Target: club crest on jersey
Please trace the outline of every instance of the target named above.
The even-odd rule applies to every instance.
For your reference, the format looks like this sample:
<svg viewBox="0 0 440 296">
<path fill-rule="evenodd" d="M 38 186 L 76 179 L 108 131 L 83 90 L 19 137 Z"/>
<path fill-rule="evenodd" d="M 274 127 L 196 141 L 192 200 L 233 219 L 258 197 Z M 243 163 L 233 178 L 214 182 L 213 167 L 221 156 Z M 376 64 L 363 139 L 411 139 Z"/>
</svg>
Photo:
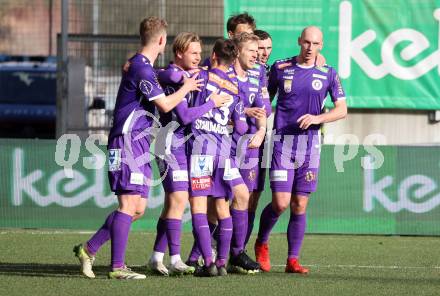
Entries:
<svg viewBox="0 0 440 296">
<path fill-rule="evenodd" d="M 255 170 L 250 170 L 248 176 L 248 180 L 251 181 L 255 181 L 256 177 L 256 173 Z"/>
<path fill-rule="evenodd" d="M 290 79 L 286 80 L 284 80 L 284 92 L 286 93 L 290 93 L 292 89 L 292 82 L 294 82 Z"/>
<path fill-rule="evenodd" d="M 305 179 L 307 182 L 311 182 L 316 180 L 316 174 L 314 172 L 310 171 L 309 170 L 306 174 Z"/>
<path fill-rule="evenodd" d="M 270 98 L 269 93 L 266 87 L 262 87 L 261 92 L 262 90 L 262 96 L 264 99 L 268 99 Z"/>
<path fill-rule="evenodd" d="M 164 90 L 165 94 L 169 95 L 174 93 L 175 91 L 175 89 L 174 88 L 170 86 L 166 86 L 165 91 Z"/>
<path fill-rule="evenodd" d="M 318 91 L 322 89 L 323 85 L 321 80 L 317 79 L 316 79 L 312 81 L 312 87 L 313 89 Z"/>
<path fill-rule="evenodd" d="M 151 91 L 152 91 L 153 87 L 152 83 L 146 80 L 141 80 L 139 86 L 139 88 L 143 94 L 148 95 L 150 95 Z"/>
<path fill-rule="evenodd" d="M 235 107 L 235 111 L 239 114 L 243 114 L 244 112 L 244 105 L 240 102 L 238 103 L 237 103 Z"/>
<path fill-rule="evenodd" d="M 109 149 L 108 152 L 108 160 L 109 170 L 110 172 L 114 171 L 118 171 L 121 170 L 121 149 Z"/>
</svg>

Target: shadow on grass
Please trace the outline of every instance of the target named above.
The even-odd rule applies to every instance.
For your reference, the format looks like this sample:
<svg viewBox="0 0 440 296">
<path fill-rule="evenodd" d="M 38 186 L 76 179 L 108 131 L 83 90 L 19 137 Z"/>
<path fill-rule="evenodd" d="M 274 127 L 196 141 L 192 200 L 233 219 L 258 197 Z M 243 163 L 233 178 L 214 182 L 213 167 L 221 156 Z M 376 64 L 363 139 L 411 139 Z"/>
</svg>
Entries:
<svg viewBox="0 0 440 296">
<path fill-rule="evenodd" d="M 79 264 L 51 264 L 29 263 L 8 263 L 0 262 L 0 276 L 21 276 L 44 277 L 72 277 L 85 278 L 81 273 Z M 110 268 L 107 266 L 93 266 L 93 270 L 97 278 L 103 279 L 106 278 Z M 136 271 L 141 271 L 138 267 Z"/>
</svg>

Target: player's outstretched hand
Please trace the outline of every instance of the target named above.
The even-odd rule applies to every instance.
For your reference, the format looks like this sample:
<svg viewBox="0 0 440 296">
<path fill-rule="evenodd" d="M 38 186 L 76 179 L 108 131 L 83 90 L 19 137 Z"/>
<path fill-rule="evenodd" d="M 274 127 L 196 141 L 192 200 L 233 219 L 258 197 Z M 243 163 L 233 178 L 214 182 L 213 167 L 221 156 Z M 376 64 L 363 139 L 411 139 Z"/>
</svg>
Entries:
<svg viewBox="0 0 440 296">
<path fill-rule="evenodd" d="M 304 130 L 308 128 L 312 125 L 320 124 L 321 122 L 321 121 L 318 116 L 312 115 L 310 114 L 306 114 L 302 116 L 296 121 L 299 123 L 299 127 Z"/>
<path fill-rule="evenodd" d="M 198 73 L 195 74 L 195 75 L 190 78 L 188 78 L 184 77 L 184 83 L 182 87 L 183 87 L 188 91 L 198 91 L 202 90 L 199 88 L 203 86 L 203 79 L 197 79 Z"/>
<path fill-rule="evenodd" d="M 254 117 L 254 118 L 258 119 L 262 118 L 266 116 L 266 110 L 265 112 L 264 108 L 254 107 L 250 107 L 252 108 L 245 108 L 244 113 L 245 111 L 246 116 L 250 117 Z"/>
<path fill-rule="evenodd" d="M 225 106 L 233 100 L 231 96 L 227 94 L 219 94 L 216 92 L 212 94 L 211 93 L 210 99 L 213 100 L 214 103 L 216 108 L 222 107 Z"/>
</svg>

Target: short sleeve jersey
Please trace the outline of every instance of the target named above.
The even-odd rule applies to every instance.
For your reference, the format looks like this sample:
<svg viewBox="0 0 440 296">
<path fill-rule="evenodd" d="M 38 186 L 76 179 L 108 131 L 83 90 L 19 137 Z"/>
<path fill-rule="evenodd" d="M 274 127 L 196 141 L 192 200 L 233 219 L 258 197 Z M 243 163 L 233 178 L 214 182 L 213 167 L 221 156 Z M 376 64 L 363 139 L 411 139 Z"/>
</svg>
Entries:
<svg viewBox="0 0 440 296">
<path fill-rule="evenodd" d="M 341 83 L 339 77 L 334 68 L 328 66 L 318 67 L 314 66 L 310 67 L 305 67 L 297 64 L 295 57 L 277 61 L 272 65 L 269 78 L 269 83 L 268 87 L 270 93 L 278 93 L 278 101 L 276 109 L 274 128 L 276 129 L 277 134 L 292 135 L 304 133 L 299 127 L 298 119 L 304 114 L 318 115 L 322 113 L 328 94 L 333 102 L 345 99 L 345 93 Z M 309 126 L 309 131 L 318 131 L 321 126 L 315 125 Z"/>
<path fill-rule="evenodd" d="M 152 126 L 154 120 L 153 118 L 155 111 L 154 100 L 165 96 L 163 89 L 159 83 L 154 69 L 147 57 L 138 53 L 129 59 L 130 66 L 128 71 L 124 72 L 122 78 L 117 96 L 116 103 L 113 115 L 113 124 L 109 136 L 111 138 L 132 132 L 136 130 L 142 130 Z"/>
<path fill-rule="evenodd" d="M 222 155 L 231 149 L 224 146 L 230 144 L 230 141 L 225 143 L 225 140 L 230 139 L 230 130 L 229 126 L 230 121 L 236 122 L 239 121 L 246 121 L 243 104 L 240 99 L 237 85 L 229 74 L 217 69 L 212 69 L 207 71 L 203 70 L 199 72 L 198 79 L 204 79 L 204 86 L 201 91 L 195 97 L 193 101 L 193 106 L 199 106 L 205 103 L 213 92 L 217 92 L 231 96 L 231 100 L 228 105 L 218 108 L 212 109 L 194 122 L 191 124 L 191 131 L 193 135 L 189 141 L 189 152 L 193 154 L 201 154 Z M 202 143 L 199 139 L 210 139 Z"/>
</svg>

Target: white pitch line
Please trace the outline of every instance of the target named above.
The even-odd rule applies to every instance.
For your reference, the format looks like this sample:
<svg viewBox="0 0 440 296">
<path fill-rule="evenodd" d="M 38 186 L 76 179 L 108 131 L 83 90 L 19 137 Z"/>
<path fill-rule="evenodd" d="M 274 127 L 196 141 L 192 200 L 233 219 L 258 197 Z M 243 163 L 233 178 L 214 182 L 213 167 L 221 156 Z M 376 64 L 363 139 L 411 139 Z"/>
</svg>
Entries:
<svg viewBox="0 0 440 296">
<path fill-rule="evenodd" d="M 432 266 L 434 267 L 428 266 L 424 267 L 420 266 L 378 266 L 356 265 L 330 265 L 308 264 L 303 264 L 303 266 L 317 268 L 340 268 L 361 269 L 440 269 L 440 266 Z M 272 267 L 285 267 L 285 264 L 273 264 Z M 130 265 L 130 266 L 139 268 L 140 267 L 145 267 L 145 265 Z"/>
<path fill-rule="evenodd" d="M 303 264 L 304 266 L 316 268 L 342 268 L 363 269 L 440 269 L 440 266 L 396 266 L 390 265 L 392 266 L 373 265 L 369 266 L 370 265 L 329 265 L 309 264 Z M 276 264 L 271 266 L 278 267 L 285 267 L 285 264 Z"/>
</svg>

